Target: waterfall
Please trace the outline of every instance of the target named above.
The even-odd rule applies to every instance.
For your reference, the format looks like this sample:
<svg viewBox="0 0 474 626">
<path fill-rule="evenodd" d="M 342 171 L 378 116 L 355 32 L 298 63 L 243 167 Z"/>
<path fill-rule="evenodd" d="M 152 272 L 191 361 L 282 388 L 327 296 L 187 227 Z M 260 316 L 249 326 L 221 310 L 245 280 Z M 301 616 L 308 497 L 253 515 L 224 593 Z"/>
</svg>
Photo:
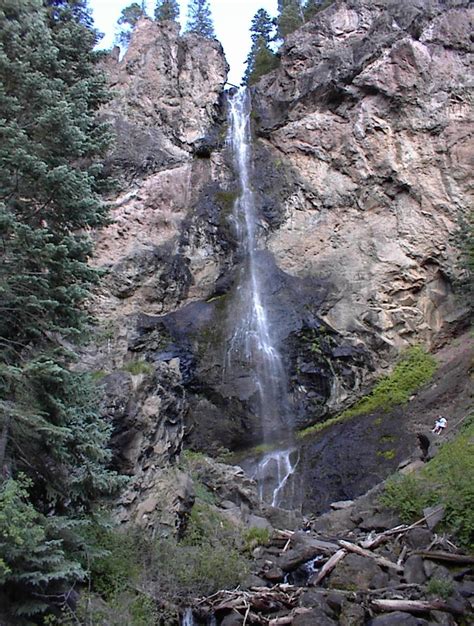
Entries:
<svg viewBox="0 0 474 626">
<path fill-rule="evenodd" d="M 239 195 L 234 204 L 233 218 L 238 237 L 242 259 L 236 297 L 232 307 L 233 323 L 226 362 L 233 365 L 233 372 L 243 372 L 253 380 L 252 395 L 257 398 L 254 410 L 261 423 L 264 442 L 288 441 L 291 437 L 292 428 L 288 403 L 287 381 L 286 374 L 268 316 L 265 300 L 272 286 L 265 282 L 265 263 L 268 258 L 264 250 L 260 249 L 257 235 L 258 221 L 255 196 L 251 181 L 252 148 L 250 118 L 251 103 L 249 91 L 241 87 L 229 100 L 229 127 L 228 142 L 232 149 L 235 168 L 238 174 Z M 284 487 L 294 470 L 291 458 L 291 450 L 274 451 L 262 460 L 255 474 L 260 486 L 262 497 L 276 506 L 280 504 L 284 494 Z"/>
<path fill-rule="evenodd" d="M 181 622 L 181 626 L 195 626 L 195 623 L 193 613 L 191 608 L 186 608 L 184 611 Z"/>
</svg>

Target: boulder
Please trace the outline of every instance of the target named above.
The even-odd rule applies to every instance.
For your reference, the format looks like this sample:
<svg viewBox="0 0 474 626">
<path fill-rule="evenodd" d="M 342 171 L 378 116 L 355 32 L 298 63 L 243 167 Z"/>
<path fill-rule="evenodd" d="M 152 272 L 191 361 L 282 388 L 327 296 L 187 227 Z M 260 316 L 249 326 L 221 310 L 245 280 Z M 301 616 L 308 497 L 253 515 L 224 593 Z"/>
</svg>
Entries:
<svg viewBox="0 0 474 626">
<path fill-rule="evenodd" d="M 429 626 L 429 622 L 423 618 L 417 617 L 405 612 L 396 611 L 386 614 L 377 616 L 368 622 L 368 626 Z"/>
<path fill-rule="evenodd" d="M 329 587 L 337 589 L 341 589 L 349 591 L 366 590 L 388 586 L 389 581 L 389 576 L 371 559 L 360 556 L 356 554 L 348 554 L 336 567 L 330 575 L 328 581 Z"/>
<path fill-rule="evenodd" d="M 404 576 L 407 583 L 414 584 L 424 584 L 426 580 L 426 574 L 425 574 L 423 558 L 420 556 L 415 555 L 411 555 L 406 559 L 404 566 Z"/>
<path fill-rule="evenodd" d="M 316 624 L 319 626 L 336 626 L 337 622 L 332 619 L 321 609 L 317 608 L 314 608 L 309 611 L 296 616 L 293 620 L 292 623 L 293 626 L 315 626 Z"/>
<path fill-rule="evenodd" d="M 362 626 L 366 623 L 365 616 L 365 612 L 364 608 L 360 605 L 356 603 L 345 600 L 342 605 L 341 610 L 339 617 L 339 622 L 338 622 L 340 626 Z"/>
<path fill-rule="evenodd" d="M 434 537 L 430 530 L 423 528 L 417 527 L 408 531 L 405 535 L 405 542 L 407 546 L 413 550 L 422 550 L 428 547 Z"/>
</svg>

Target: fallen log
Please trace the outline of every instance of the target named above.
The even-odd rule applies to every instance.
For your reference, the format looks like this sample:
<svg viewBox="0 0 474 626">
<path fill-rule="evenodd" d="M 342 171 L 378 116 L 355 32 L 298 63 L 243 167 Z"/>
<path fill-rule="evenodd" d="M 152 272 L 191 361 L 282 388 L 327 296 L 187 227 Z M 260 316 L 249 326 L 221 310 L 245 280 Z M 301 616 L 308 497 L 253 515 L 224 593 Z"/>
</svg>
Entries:
<svg viewBox="0 0 474 626">
<path fill-rule="evenodd" d="M 443 611 L 453 614 L 461 615 L 465 612 L 440 600 L 427 601 L 415 600 L 383 599 L 373 599 L 371 602 L 372 607 L 377 610 L 385 612 L 399 611 L 413 613 L 423 613 L 435 610 Z"/>
<path fill-rule="evenodd" d="M 311 578 L 308 582 L 308 586 L 316 586 L 324 579 L 326 575 L 330 573 L 341 559 L 343 559 L 347 552 L 345 549 L 340 549 L 333 555 L 330 558 L 317 574 Z"/>
<path fill-rule="evenodd" d="M 432 551 L 428 550 L 424 551 L 422 550 L 413 552 L 413 554 L 421 556 L 424 558 L 454 563 L 463 564 L 474 565 L 474 558 L 468 555 L 462 554 L 458 554 L 441 551 Z"/>
<path fill-rule="evenodd" d="M 397 565 L 402 566 L 402 564 L 404 561 L 408 551 L 407 545 L 403 546 L 402 550 L 397 560 Z"/>
<path fill-rule="evenodd" d="M 239 612 L 252 610 L 263 613 L 274 612 L 283 609 L 289 609 L 294 608 L 297 603 L 301 590 L 290 585 L 284 585 L 271 588 L 263 587 L 259 587 L 253 588 L 249 591 L 237 590 L 220 594 L 216 594 L 205 600 L 208 605 L 216 612 L 234 610 Z"/>
<path fill-rule="evenodd" d="M 341 540 L 337 543 L 343 548 L 364 557 L 370 558 L 380 565 L 380 566 L 392 569 L 398 572 L 403 572 L 403 567 L 385 558 L 375 554 L 369 551 L 349 542 Z"/>
<path fill-rule="evenodd" d="M 376 535 L 377 536 L 365 540 L 361 542 L 361 547 L 368 549 L 372 549 L 376 547 L 385 541 L 390 537 L 394 535 L 403 534 L 416 527 L 417 527 L 425 522 L 426 522 L 426 518 L 424 517 L 412 524 L 408 526 L 404 524 L 400 525 Z"/>
</svg>

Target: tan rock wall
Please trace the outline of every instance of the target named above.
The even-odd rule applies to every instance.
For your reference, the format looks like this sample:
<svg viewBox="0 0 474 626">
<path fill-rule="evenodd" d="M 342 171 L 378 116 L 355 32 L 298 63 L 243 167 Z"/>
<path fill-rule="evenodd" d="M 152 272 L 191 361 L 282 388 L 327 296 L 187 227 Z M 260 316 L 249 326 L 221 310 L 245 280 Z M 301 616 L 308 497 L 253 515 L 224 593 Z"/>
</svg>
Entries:
<svg viewBox="0 0 474 626">
<path fill-rule="evenodd" d="M 297 276 L 316 275 L 328 277 L 336 287 L 326 303 L 326 320 L 339 331 L 375 336 L 387 345 L 401 347 L 411 342 L 437 343 L 467 314 L 462 300 L 453 293 L 454 285 L 462 276 L 458 237 L 461 220 L 466 218 L 473 198 L 470 182 L 473 154 L 472 82 L 470 37 L 473 9 L 441 7 L 434 2 L 409 18 L 414 5 L 347 1 L 337 2 L 289 39 L 283 50 L 281 68 L 263 80 L 257 88 L 256 104 L 266 137 L 263 141 L 273 149 L 274 158 L 292 168 L 300 190 L 286 202 L 287 220 L 280 229 L 272 233 L 268 244 L 281 268 Z M 407 10 L 403 23 L 397 11 Z"/>
</svg>

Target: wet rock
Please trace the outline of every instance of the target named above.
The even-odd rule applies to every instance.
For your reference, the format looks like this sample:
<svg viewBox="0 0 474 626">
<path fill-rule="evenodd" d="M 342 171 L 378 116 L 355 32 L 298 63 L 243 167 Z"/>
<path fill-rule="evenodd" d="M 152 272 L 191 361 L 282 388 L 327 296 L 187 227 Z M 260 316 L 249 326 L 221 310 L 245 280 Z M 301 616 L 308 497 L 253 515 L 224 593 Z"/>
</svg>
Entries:
<svg viewBox="0 0 474 626">
<path fill-rule="evenodd" d="M 295 617 L 292 622 L 292 626 L 315 626 L 316 623 L 319 626 L 335 626 L 337 623 L 326 614 L 323 610 L 318 608 L 315 608 L 311 610 Z"/>
<path fill-rule="evenodd" d="M 345 600 L 342 606 L 338 624 L 341 626 L 364 626 L 365 622 L 365 611 L 363 607 L 353 602 Z"/>
<path fill-rule="evenodd" d="M 383 510 L 372 510 L 361 512 L 360 514 L 362 518 L 358 524 L 359 527 L 363 530 L 369 531 L 374 530 L 381 531 L 392 528 L 400 524 L 400 519 L 395 513 L 387 509 Z"/>
<path fill-rule="evenodd" d="M 464 580 L 458 587 L 459 591 L 461 595 L 467 598 L 471 598 L 474 597 L 474 581 L 472 580 Z"/>
<path fill-rule="evenodd" d="M 411 555 L 406 559 L 404 566 L 404 575 L 406 582 L 412 584 L 414 583 L 419 584 L 423 584 L 426 580 L 426 576 L 424 568 L 423 557 L 415 555 Z"/>
<path fill-rule="evenodd" d="M 274 528 L 293 530 L 301 527 L 303 522 L 303 517 L 300 512 L 293 510 L 287 510 L 274 507 L 270 507 L 266 506 L 264 511 L 265 515 Z"/>
<path fill-rule="evenodd" d="M 328 593 L 324 590 L 316 589 L 310 589 L 304 591 L 301 596 L 299 602 L 300 606 L 305 607 L 311 607 L 320 609 L 327 614 L 332 614 L 332 609 L 328 602 L 326 597 Z"/>
<path fill-rule="evenodd" d="M 309 545 L 300 545 L 292 549 L 291 549 L 281 555 L 278 561 L 279 565 L 284 572 L 289 572 L 295 569 L 300 565 L 310 560 L 320 553 L 321 555 L 321 551 L 319 548 Z"/>
<path fill-rule="evenodd" d="M 272 566 L 266 569 L 261 573 L 262 577 L 274 584 L 283 581 L 285 575 L 283 570 L 279 567 L 275 566 Z"/>
<path fill-rule="evenodd" d="M 333 510 L 347 509 L 352 507 L 355 501 L 351 500 L 344 500 L 342 501 L 332 502 L 330 506 Z"/>
<path fill-rule="evenodd" d="M 440 611 L 430 611 L 430 617 L 434 624 L 442 626 L 455 626 L 456 622 L 453 616 L 448 613 Z"/>
<path fill-rule="evenodd" d="M 225 616 L 220 623 L 221 625 L 222 626 L 242 626 L 243 623 L 244 625 L 244 618 L 243 616 L 236 612 L 232 612 Z"/>
<path fill-rule="evenodd" d="M 334 571 L 329 575 L 329 587 L 350 591 L 365 590 L 387 586 L 390 577 L 372 560 L 355 554 L 348 554 L 343 560 L 339 562 Z"/>
<path fill-rule="evenodd" d="M 407 546 L 413 550 L 422 550 L 428 547 L 431 542 L 433 538 L 432 532 L 427 529 L 423 528 L 413 528 L 405 534 L 405 542 Z"/>
<path fill-rule="evenodd" d="M 417 617 L 405 612 L 396 611 L 383 615 L 377 616 L 368 622 L 368 626 L 429 626 L 429 622 L 423 618 Z"/>
</svg>

